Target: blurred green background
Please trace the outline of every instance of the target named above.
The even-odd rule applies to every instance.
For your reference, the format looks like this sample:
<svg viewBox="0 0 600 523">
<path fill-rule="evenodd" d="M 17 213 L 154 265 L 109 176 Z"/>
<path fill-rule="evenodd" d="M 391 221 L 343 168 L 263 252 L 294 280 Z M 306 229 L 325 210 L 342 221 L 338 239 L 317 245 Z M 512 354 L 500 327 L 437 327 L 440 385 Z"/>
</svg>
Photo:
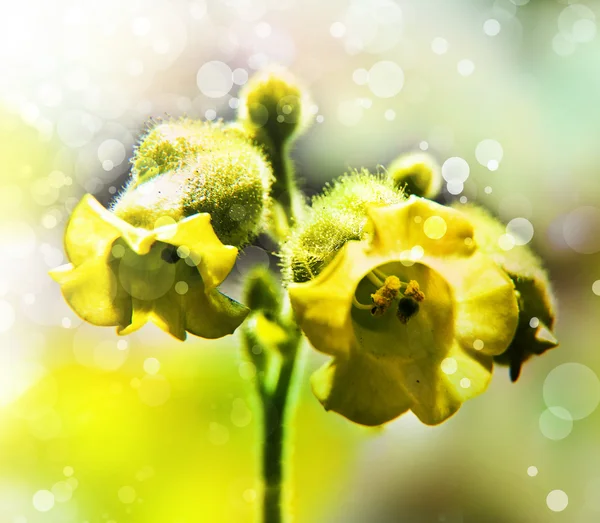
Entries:
<svg viewBox="0 0 600 523">
<path fill-rule="evenodd" d="M 545 260 L 559 298 L 558 349 L 527 363 L 517 384 L 510 384 L 506 368 L 498 368 L 489 392 L 467 403 L 450 421 L 431 429 L 407 414 L 381 430 L 366 430 L 322 409 L 309 390 L 308 375 L 324 359 L 308 347 L 289 463 L 294 491 L 291 502 L 297 523 L 539 523 L 591 523 L 600 521 L 600 271 L 600 39 L 596 36 L 600 2 L 556 0 L 331 0 L 55 1 L 30 0 L 3 4 L 0 37 L 0 473 L 0 523 L 141 523 L 252 522 L 258 505 L 258 421 L 253 409 L 252 366 L 240 356 L 238 336 L 210 342 L 192 338 L 182 344 L 150 325 L 128 338 L 118 338 L 113 330 L 83 325 L 65 304 L 46 271 L 64 262 L 61 239 L 67 216 L 84 192 L 94 193 L 105 205 L 124 183 L 133 146 L 151 117 L 233 118 L 239 89 L 253 72 L 273 62 L 288 66 L 311 92 L 314 123 L 293 154 L 307 195 L 352 166 L 376 169 L 406 151 L 427 150 L 441 162 L 458 155 L 471 165 L 465 187 L 447 186 L 441 200 L 476 201 L 531 236 L 530 244 Z M 236 296 L 244 274 L 255 263 L 278 265 L 261 239 L 242 254 L 226 288 Z"/>
</svg>

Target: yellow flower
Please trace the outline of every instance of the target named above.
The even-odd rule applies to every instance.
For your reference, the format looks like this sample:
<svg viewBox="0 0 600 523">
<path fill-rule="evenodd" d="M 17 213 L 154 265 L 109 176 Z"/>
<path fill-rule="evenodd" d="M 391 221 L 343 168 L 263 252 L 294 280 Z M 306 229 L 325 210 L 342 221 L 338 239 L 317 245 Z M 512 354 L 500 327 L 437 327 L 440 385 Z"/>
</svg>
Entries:
<svg viewBox="0 0 600 523">
<path fill-rule="evenodd" d="M 299 324 L 316 349 L 332 356 L 332 360 L 313 375 L 312 382 L 314 392 L 327 410 L 333 410 L 360 424 L 377 425 L 391 420 L 410 409 L 426 424 L 438 424 L 456 412 L 464 401 L 484 392 L 491 378 L 493 357 L 505 351 L 514 336 L 518 317 L 518 308 L 512 281 L 492 260 L 479 251 L 473 239 L 473 228 L 469 220 L 459 211 L 413 196 L 404 203 L 369 208 L 368 239 L 348 242 L 318 276 L 308 282 L 290 284 L 289 293 Z"/>
<path fill-rule="evenodd" d="M 51 276 L 61 285 L 62 293 L 69 304 L 82 319 L 99 326 L 116 326 L 119 334 L 131 333 L 150 321 L 179 339 L 184 340 L 187 332 L 206 338 L 216 338 L 232 333 L 245 318 L 248 309 L 219 292 L 216 288 L 226 277 L 233 267 L 237 254 L 237 248 L 222 244 L 213 231 L 209 214 L 201 213 L 190 216 L 178 222 L 167 216 L 158 219 L 152 230 L 134 227 L 103 207 L 92 195 L 86 195 L 73 211 L 65 233 L 65 249 L 70 263 L 51 271 Z"/>
</svg>

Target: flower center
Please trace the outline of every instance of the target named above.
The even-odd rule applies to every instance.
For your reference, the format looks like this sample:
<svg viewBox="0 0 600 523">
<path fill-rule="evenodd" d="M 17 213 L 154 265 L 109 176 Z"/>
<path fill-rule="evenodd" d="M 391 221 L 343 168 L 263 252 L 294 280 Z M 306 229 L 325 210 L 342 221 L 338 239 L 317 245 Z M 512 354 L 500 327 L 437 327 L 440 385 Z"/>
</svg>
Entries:
<svg viewBox="0 0 600 523">
<path fill-rule="evenodd" d="M 411 317 L 418 313 L 420 307 L 419 303 L 423 301 L 425 297 L 424 293 L 420 289 L 418 282 L 414 280 L 407 282 L 403 282 L 395 275 L 387 276 L 383 275 L 375 269 L 367 275 L 367 279 L 376 287 L 376 291 L 371 294 L 372 304 L 364 304 L 359 302 L 355 295 L 353 299 L 353 305 L 360 310 L 370 310 L 372 316 L 383 316 L 392 305 L 398 300 L 396 316 L 401 323 L 406 324 Z"/>
</svg>

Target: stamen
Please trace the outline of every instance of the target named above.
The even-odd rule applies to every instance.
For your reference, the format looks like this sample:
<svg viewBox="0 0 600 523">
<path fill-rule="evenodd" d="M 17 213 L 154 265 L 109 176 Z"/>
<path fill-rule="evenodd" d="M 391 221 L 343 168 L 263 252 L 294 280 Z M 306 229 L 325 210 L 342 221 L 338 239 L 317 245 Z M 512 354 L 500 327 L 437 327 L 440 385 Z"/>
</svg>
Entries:
<svg viewBox="0 0 600 523">
<path fill-rule="evenodd" d="M 375 316 L 380 316 L 384 314 L 390 306 L 393 301 L 399 296 L 402 283 L 396 276 L 388 276 L 385 280 L 384 284 L 373 294 L 371 296 L 374 306 L 371 312 Z"/>
<path fill-rule="evenodd" d="M 406 296 L 411 297 L 418 302 L 424 301 L 425 297 L 424 293 L 420 289 L 418 282 L 414 280 L 410 280 L 403 294 Z"/>
<path fill-rule="evenodd" d="M 381 271 L 377 269 L 373 269 L 372 272 L 372 273 L 382 281 L 383 281 L 387 278 L 386 274 Z"/>
<path fill-rule="evenodd" d="M 354 295 L 353 300 L 353 306 L 361 310 L 369 310 L 373 309 L 373 305 L 369 304 L 370 305 L 360 303 Z"/>
<path fill-rule="evenodd" d="M 386 278 L 380 279 L 374 274 L 373 270 L 372 272 L 368 273 L 366 277 L 378 288 L 382 287 L 384 285 L 384 281 L 382 281 Z"/>
<path fill-rule="evenodd" d="M 420 307 L 419 303 L 425 299 L 425 294 L 421 291 L 417 281 L 411 280 L 407 283 L 402 281 L 396 276 L 387 276 L 380 271 L 375 269 L 366 275 L 370 282 L 378 287 L 377 291 L 370 295 L 373 303 L 370 305 L 360 303 L 354 295 L 353 300 L 353 306 L 360 310 L 370 310 L 373 316 L 383 316 L 391 306 L 394 301 L 400 298 L 397 310 L 397 317 L 405 325 L 411 317 L 418 313 Z"/>
</svg>

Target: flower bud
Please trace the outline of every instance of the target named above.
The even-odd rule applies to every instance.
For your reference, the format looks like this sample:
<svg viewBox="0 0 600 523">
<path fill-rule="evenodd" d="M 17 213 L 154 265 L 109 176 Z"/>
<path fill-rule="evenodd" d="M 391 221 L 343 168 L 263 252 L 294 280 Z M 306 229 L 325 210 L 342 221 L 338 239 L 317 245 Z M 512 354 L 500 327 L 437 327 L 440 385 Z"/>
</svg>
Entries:
<svg viewBox="0 0 600 523">
<path fill-rule="evenodd" d="M 395 159 L 388 168 L 388 177 L 392 180 L 395 187 L 404 190 L 407 196 L 412 194 L 422 197 L 431 199 L 436 197 L 441 189 L 442 179 L 440 168 L 436 161 L 429 154 L 419 153 L 412 153 L 402 155 Z"/>
<path fill-rule="evenodd" d="M 341 176 L 332 186 L 325 189 L 324 193 L 313 198 L 312 206 L 308 211 L 306 217 L 293 228 L 287 243 L 283 246 L 282 253 L 285 277 L 292 282 L 306 282 L 318 275 L 348 241 L 363 239 L 368 232 L 365 228 L 368 215 L 367 211 L 370 206 L 385 205 L 399 203 L 405 200 L 403 193 L 393 187 L 389 179 L 379 177 L 365 170 Z"/>
<path fill-rule="evenodd" d="M 248 275 L 245 283 L 244 302 L 251 310 L 255 311 L 259 310 L 272 315 L 276 316 L 280 314 L 282 306 L 282 294 L 280 285 L 268 268 L 260 266 L 256 266 Z"/>
<path fill-rule="evenodd" d="M 275 179 L 272 189 L 272 197 L 282 211 L 272 216 L 278 218 L 285 216 L 286 221 L 292 221 L 300 214 L 303 202 L 295 180 L 293 163 L 289 153 L 290 146 L 301 130 L 307 126 L 306 97 L 294 78 L 284 69 L 271 69 L 252 78 L 241 92 L 238 119 L 244 130 L 264 149 L 272 168 Z M 269 222 L 269 232 L 276 241 L 280 241 L 281 222 Z"/>
<path fill-rule="evenodd" d="M 158 175 L 184 167 L 189 158 L 219 150 L 226 150 L 236 146 L 236 140 L 244 140 L 248 142 L 249 138 L 240 128 L 233 126 L 226 126 L 220 123 L 197 121 L 183 118 L 181 119 L 158 123 L 147 132 L 134 152 L 134 156 L 131 161 L 134 184 L 142 183 Z"/>
<path fill-rule="evenodd" d="M 264 224 L 269 204 L 269 192 L 273 177 L 269 164 L 261 150 L 239 129 L 211 123 L 200 123 L 183 120 L 159 125 L 150 131 L 137 150 L 134 160 L 134 179 L 113 205 L 113 210 L 117 216 L 135 226 L 150 229 L 155 227 L 157 220 L 170 218 L 176 222 L 186 217 L 201 213 L 210 213 L 213 228 L 219 239 L 225 244 L 239 247 L 246 244 L 259 233 Z"/>
<path fill-rule="evenodd" d="M 556 303 L 550 281 L 540 259 L 525 245 L 516 245 L 508 250 L 503 250 L 498 242 L 506 233 L 505 227 L 482 208 L 472 205 L 462 205 L 457 207 L 471 219 L 475 228 L 475 241 L 481 250 L 490 256 L 511 278 L 515 286 L 519 308 L 519 321 L 516 333 L 511 344 L 505 352 L 495 357 L 495 361 L 509 366 L 511 380 L 516 381 L 520 374 L 522 364 L 533 355 L 539 355 L 559 344 L 552 331 L 556 315 Z"/>
<path fill-rule="evenodd" d="M 306 120 L 306 101 L 302 92 L 295 79 L 286 71 L 282 69 L 274 69 L 254 76 L 242 91 L 240 97 L 239 119 L 245 126 L 260 134 L 265 134 L 275 147 L 278 147 L 284 142 L 291 138 L 305 126 Z"/>
</svg>

